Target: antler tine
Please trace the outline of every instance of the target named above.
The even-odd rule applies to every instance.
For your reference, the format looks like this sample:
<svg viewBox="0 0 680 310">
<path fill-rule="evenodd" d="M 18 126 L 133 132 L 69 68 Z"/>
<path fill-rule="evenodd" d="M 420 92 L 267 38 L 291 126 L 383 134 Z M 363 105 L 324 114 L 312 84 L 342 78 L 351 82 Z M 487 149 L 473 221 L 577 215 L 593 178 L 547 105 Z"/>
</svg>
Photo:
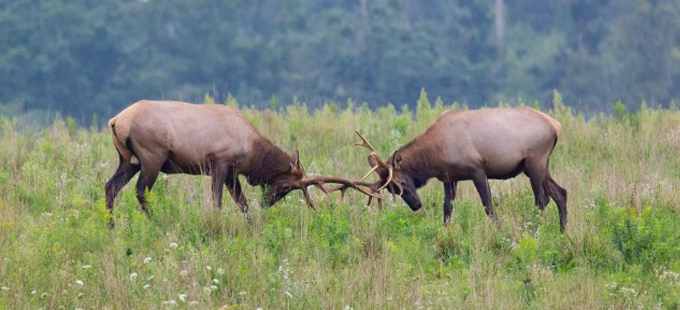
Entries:
<svg viewBox="0 0 680 310">
<path fill-rule="evenodd" d="M 324 185 L 318 184 L 314 183 L 316 184 L 311 184 L 313 185 L 319 189 L 323 192 L 328 196 L 330 195 L 328 190 L 324 189 L 326 188 L 322 186 Z"/>
<path fill-rule="evenodd" d="M 371 155 L 373 155 L 377 162 L 379 166 L 386 168 L 389 167 L 381 158 L 379 155 L 378 151 L 357 131 L 355 131 L 358 136 L 360 137 L 363 142 L 357 145 L 365 147 L 371 151 Z"/>
<path fill-rule="evenodd" d="M 376 170 L 378 166 L 388 169 L 388 180 L 377 190 L 381 190 L 388 186 L 392 180 L 393 176 L 393 167 L 385 163 L 380 157 L 376 149 L 357 131 L 354 132 L 362 139 L 363 143 L 357 145 L 363 146 L 367 148 L 372 152 L 371 154 L 375 159 L 377 161 L 378 165 L 372 168 L 360 181 L 362 181 L 367 178 L 370 174 Z"/>
<path fill-rule="evenodd" d="M 302 187 L 301 189 L 306 202 L 310 208 L 311 208 L 315 211 L 317 211 L 317 210 L 312 200 L 306 187 Z"/>
<path fill-rule="evenodd" d="M 381 190 L 388 186 L 391 182 L 393 178 L 393 168 L 392 166 L 388 166 L 388 177 L 387 181 L 377 190 Z"/>
<path fill-rule="evenodd" d="M 400 197 L 402 196 L 404 191 L 402 186 L 399 184 L 395 182 L 394 185 L 399 189 L 399 193 L 398 196 Z"/>
<path fill-rule="evenodd" d="M 360 187 L 366 183 L 356 184 L 348 180 L 343 179 L 334 177 L 318 176 L 313 176 L 315 177 L 310 177 L 302 181 L 303 186 L 301 187 L 305 188 L 310 185 L 313 185 L 320 188 L 324 193 L 328 194 L 333 191 L 340 190 L 344 197 L 344 192 L 349 188 L 353 188 L 366 195 L 371 196 L 378 198 L 383 198 L 380 196 L 370 192 L 365 189 Z M 332 188 L 330 191 L 325 190 L 322 185 L 326 183 L 334 183 L 341 184 L 340 186 Z"/>
<path fill-rule="evenodd" d="M 379 166 L 377 165 L 373 167 L 367 174 L 362 177 L 359 181 L 360 182 L 364 180 L 370 176 L 374 171 L 376 171 Z"/>
</svg>

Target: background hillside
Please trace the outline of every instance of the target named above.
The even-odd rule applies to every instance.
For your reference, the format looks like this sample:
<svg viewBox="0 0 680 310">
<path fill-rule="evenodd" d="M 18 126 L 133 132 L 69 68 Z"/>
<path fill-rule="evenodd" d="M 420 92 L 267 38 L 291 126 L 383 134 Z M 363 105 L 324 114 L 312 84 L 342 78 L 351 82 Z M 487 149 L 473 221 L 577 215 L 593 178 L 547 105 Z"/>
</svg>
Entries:
<svg viewBox="0 0 680 310">
<path fill-rule="evenodd" d="M 267 106 L 274 95 L 279 103 L 292 104 L 294 95 L 314 108 L 326 101 L 344 102 L 349 98 L 374 106 L 392 103 L 398 106 L 415 102 L 422 87 L 447 102 L 457 101 L 475 107 L 504 100 L 514 102 L 519 96 L 529 103 L 536 99 L 550 105 L 552 89 L 559 89 L 567 103 L 581 111 L 609 111 L 617 99 L 634 108 L 644 99 L 654 106 L 680 98 L 680 2 L 671 0 L 571 0 L 559 1 L 525 0 L 260 0 L 249 1 L 187 0 L 16 0 L 0 2 L 0 105 L 0 113 L 26 109 L 44 109 L 72 115 L 81 120 L 89 120 L 94 112 L 106 118 L 140 98 L 164 98 L 201 102 L 207 92 L 220 103 L 231 93 L 241 104 Z"/>
</svg>

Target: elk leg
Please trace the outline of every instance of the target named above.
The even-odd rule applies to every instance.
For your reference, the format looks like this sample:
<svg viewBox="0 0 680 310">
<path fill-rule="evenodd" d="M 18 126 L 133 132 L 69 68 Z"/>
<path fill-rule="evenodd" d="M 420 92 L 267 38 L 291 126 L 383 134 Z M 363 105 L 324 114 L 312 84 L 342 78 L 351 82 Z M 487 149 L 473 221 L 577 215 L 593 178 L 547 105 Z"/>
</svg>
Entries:
<svg viewBox="0 0 680 310">
<path fill-rule="evenodd" d="M 125 162 L 120 154 L 119 157 L 120 161 L 119 166 L 114 174 L 107 182 L 105 186 L 106 207 L 110 214 L 109 227 L 112 228 L 114 227 L 113 213 L 114 201 L 119 192 L 134 176 L 140 169 L 139 165 L 133 165 L 129 162 Z"/>
<path fill-rule="evenodd" d="M 546 165 L 545 161 L 544 163 L 535 164 L 529 163 L 525 170 L 525 174 L 529 177 L 532 189 L 535 199 L 535 204 L 539 209 L 539 210 L 543 211 L 549 202 L 550 197 L 548 195 L 547 190 L 545 187 L 545 179 L 546 173 L 544 168 Z"/>
<path fill-rule="evenodd" d="M 567 219 L 567 191 L 562 187 L 555 182 L 548 173 L 544 185 L 548 193 L 556 203 L 558 208 L 558 212 L 560 217 L 560 228 L 563 233 L 566 229 Z"/>
<path fill-rule="evenodd" d="M 226 185 L 229 192 L 234 200 L 239 206 L 243 214 L 248 214 L 248 206 L 246 198 L 243 194 L 240 182 L 238 177 L 238 173 L 234 171 L 230 171 L 226 179 Z"/>
<path fill-rule="evenodd" d="M 222 208 L 222 204 L 223 188 L 225 184 L 227 177 L 227 169 L 220 166 L 214 166 L 212 172 L 212 182 L 213 202 L 216 207 L 220 209 Z"/>
<path fill-rule="evenodd" d="M 485 207 L 486 214 L 490 217 L 495 221 L 498 220 L 496 215 L 494 209 L 491 199 L 491 195 L 490 188 L 488 183 L 488 179 L 485 173 L 479 172 L 474 175 L 472 179 L 477 190 L 479 194 L 483 204 Z"/>
<path fill-rule="evenodd" d="M 144 211 L 149 217 L 150 215 L 145 197 L 145 191 L 148 189 L 150 192 L 159 174 L 161 165 L 147 165 L 149 166 L 142 165 L 140 175 L 136 186 L 137 190 L 137 198 L 141 206 L 142 211 Z"/>
<path fill-rule="evenodd" d="M 457 183 L 455 182 L 444 182 L 444 192 L 445 192 L 443 209 L 444 213 L 444 224 L 445 228 L 450 226 L 450 219 L 452 211 L 452 205 L 451 201 L 455 199 Z"/>
</svg>

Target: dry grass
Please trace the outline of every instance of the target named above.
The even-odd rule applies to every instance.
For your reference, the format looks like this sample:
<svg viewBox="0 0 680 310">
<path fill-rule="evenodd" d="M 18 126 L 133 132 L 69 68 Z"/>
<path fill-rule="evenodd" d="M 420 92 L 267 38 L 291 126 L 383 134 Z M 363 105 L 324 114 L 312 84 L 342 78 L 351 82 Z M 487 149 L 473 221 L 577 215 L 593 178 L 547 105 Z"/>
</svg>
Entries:
<svg viewBox="0 0 680 310">
<path fill-rule="evenodd" d="M 554 113 L 564 126 L 550 165 L 554 178 L 569 191 L 569 227 L 566 235 L 560 233 L 556 208 L 552 202 L 543 215 L 533 207 L 533 197 L 526 177 L 492 182 L 493 197 L 499 211 L 499 226 L 487 219 L 472 184 L 462 183 L 454 208 L 452 227 L 442 228 L 442 186 L 434 181 L 419 191 L 426 207 L 414 214 L 401 202 L 387 204 L 383 210 L 365 209 L 363 196 L 351 194 L 343 205 L 335 197 L 320 204 L 318 213 L 308 209 L 297 192 L 267 211 L 259 209 L 260 188 L 245 187 L 252 214 L 251 222 L 246 222 L 229 196 L 222 211 L 211 208 L 208 178 L 184 176 L 162 177 L 148 198 L 154 214 L 150 220 L 141 213 L 131 190 L 123 190 L 116 203 L 116 230 L 107 230 L 102 185 L 114 170 L 117 158 L 107 133 L 70 127 L 59 120 L 42 132 L 21 132 L 14 120 L 0 120 L 0 309 L 146 309 L 150 308 L 241 309 L 499 309 L 574 309 L 677 308 L 680 304 L 680 229 L 677 200 L 680 180 L 680 112 L 647 109 L 614 117 L 598 116 L 588 120 L 574 116 L 558 103 Z M 308 172 L 358 177 L 368 170 L 363 149 L 352 146 L 358 129 L 386 155 L 418 134 L 441 112 L 442 106 L 430 109 L 422 105 L 417 115 L 387 107 L 373 111 L 352 105 L 343 111 L 330 104 L 312 113 L 300 105 L 287 107 L 284 112 L 244 110 L 256 127 L 287 151 L 299 148 Z"/>
</svg>

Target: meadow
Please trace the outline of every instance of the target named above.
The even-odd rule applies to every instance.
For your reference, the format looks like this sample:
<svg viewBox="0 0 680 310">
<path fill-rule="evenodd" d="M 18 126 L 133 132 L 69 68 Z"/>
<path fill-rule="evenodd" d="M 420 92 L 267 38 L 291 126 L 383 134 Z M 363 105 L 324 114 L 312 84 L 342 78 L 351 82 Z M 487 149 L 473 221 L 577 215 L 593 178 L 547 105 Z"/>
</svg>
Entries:
<svg viewBox="0 0 680 310">
<path fill-rule="evenodd" d="M 387 200 L 382 209 L 365 206 L 365 196 L 350 191 L 342 203 L 336 193 L 329 199 L 317 190 L 312 191 L 319 211 L 310 210 L 297 190 L 269 209 L 260 209 L 261 188 L 244 187 L 251 209 L 248 222 L 228 194 L 221 210 L 212 206 L 209 178 L 181 175 L 161 176 L 148 197 L 152 218 L 142 214 L 133 189 L 135 179 L 117 197 L 115 213 L 116 229 L 108 229 L 103 186 L 119 162 L 107 128 L 82 128 L 71 119 L 58 119 L 41 130 L 27 130 L 18 118 L 0 118 L 0 309 L 496 309 L 680 309 L 680 111 L 643 106 L 633 114 L 618 104 L 615 114 L 584 117 L 564 105 L 556 92 L 553 109 L 544 111 L 562 122 L 562 131 L 551 161 L 551 174 L 569 193 L 569 220 L 566 234 L 560 232 L 556 206 L 552 201 L 544 212 L 537 211 L 527 177 L 523 175 L 508 181 L 490 181 L 500 222 L 489 221 L 471 182 L 460 183 L 450 228 L 443 227 L 443 186 L 434 180 L 419 191 L 425 207 L 414 213 L 401 201 Z M 263 110 L 241 108 L 257 129 L 289 153 L 298 148 L 308 174 L 325 174 L 357 179 L 368 170 L 365 149 L 355 146 L 357 129 L 385 156 L 425 130 L 444 109 L 465 108 L 420 97 L 416 111 L 390 105 L 372 110 L 361 104 L 328 104 L 314 111 L 299 103 Z"/>
</svg>

